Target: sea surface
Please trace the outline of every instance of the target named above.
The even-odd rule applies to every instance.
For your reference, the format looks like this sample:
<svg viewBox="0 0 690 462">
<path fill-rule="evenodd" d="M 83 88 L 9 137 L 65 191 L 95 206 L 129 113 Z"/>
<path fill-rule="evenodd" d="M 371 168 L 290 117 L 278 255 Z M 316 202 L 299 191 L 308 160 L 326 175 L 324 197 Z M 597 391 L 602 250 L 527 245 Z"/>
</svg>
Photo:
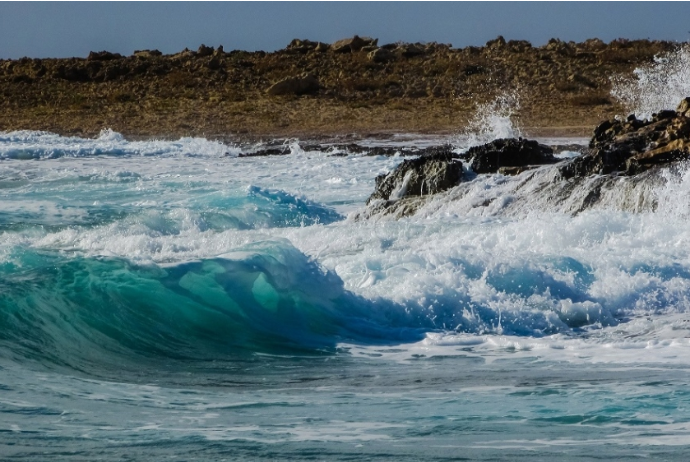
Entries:
<svg viewBox="0 0 690 462">
<path fill-rule="evenodd" d="M 429 201 L 413 216 L 397 220 L 384 215 L 357 219 L 374 187 L 375 176 L 392 170 L 403 158 L 347 153 L 326 145 L 306 152 L 296 140 L 285 156 L 241 157 L 249 148 L 194 138 L 171 141 L 129 141 L 106 129 L 95 140 L 30 131 L 0 133 L 0 461 L 91 461 L 354 460 L 409 461 L 483 460 L 530 461 L 648 460 L 687 461 L 690 453 L 690 172 L 683 164 L 649 182 L 622 182 L 595 207 L 577 211 L 574 198 L 587 193 L 587 183 L 562 189 L 551 165 L 515 177 L 481 175 Z M 365 143 L 407 146 L 450 142 L 458 152 L 483 140 L 515 134 L 508 120 L 493 108 L 481 116 L 487 131 L 435 140 L 411 134 Z M 559 144 L 586 143 L 583 139 L 560 139 Z M 579 155 L 573 151 L 560 151 L 561 158 Z"/>
</svg>

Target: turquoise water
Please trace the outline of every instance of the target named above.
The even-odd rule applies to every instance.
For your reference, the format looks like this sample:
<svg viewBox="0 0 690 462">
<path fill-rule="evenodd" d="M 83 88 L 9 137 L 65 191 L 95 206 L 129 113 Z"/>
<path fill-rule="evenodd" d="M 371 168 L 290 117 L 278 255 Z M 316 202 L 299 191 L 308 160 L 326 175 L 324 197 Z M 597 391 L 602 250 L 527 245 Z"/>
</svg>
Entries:
<svg viewBox="0 0 690 462">
<path fill-rule="evenodd" d="M 333 156 L 329 146 L 306 153 L 296 144 L 288 156 L 239 158 L 240 148 L 200 139 L 130 142 L 110 131 L 95 139 L 66 138 L 39 132 L 0 133 L 0 460 L 686 460 L 690 449 L 690 317 L 690 239 L 685 167 L 646 185 L 622 183 L 599 208 L 576 214 L 568 213 L 569 199 L 554 201 L 556 184 L 550 166 L 532 175 L 479 177 L 428 203 L 416 216 L 395 221 L 385 216 L 356 221 L 377 176 L 401 162 L 399 157 Z M 624 206 L 632 199 L 656 206 L 632 211 Z M 429 142 L 407 137 L 403 143 Z"/>
</svg>

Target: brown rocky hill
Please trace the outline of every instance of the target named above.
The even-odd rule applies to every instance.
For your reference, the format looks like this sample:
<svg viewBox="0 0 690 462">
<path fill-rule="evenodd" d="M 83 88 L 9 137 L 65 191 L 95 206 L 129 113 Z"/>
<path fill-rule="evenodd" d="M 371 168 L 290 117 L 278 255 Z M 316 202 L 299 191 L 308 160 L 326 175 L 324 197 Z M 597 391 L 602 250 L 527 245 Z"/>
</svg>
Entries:
<svg viewBox="0 0 690 462">
<path fill-rule="evenodd" d="M 93 51 L 87 58 L 0 60 L 0 130 L 32 129 L 91 136 L 108 127 L 132 137 L 162 136 L 167 137 L 194 135 L 212 137 L 311 136 L 356 133 L 361 135 L 392 132 L 456 133 L 474 114 L 477 106 L 509 90 L 520 94 L 520 110 L 514 115 L 527 133 L 588 134 L 599 121 L 626 111 L 609 97 L 612 75 L 631 75 L 635 68 L 650 62 L 654 56 L 680 46 L 673 42 L 619 39 L 607 44 L 595 38 L 579 43 L 551 40 L 546 46 L 534 47 L 528 42 L 498 38 L 481 47 L 454 48 L 442 43 L 400 43 L 379 45 L 376 39 L 356 37 L 331 44 L 294 39 L 286 48 L 272 53 L 216 49 L 202 45 L 199 49 L 166 56 L 155 50 L 136 51 L 132 56 Z"/>
</svg>

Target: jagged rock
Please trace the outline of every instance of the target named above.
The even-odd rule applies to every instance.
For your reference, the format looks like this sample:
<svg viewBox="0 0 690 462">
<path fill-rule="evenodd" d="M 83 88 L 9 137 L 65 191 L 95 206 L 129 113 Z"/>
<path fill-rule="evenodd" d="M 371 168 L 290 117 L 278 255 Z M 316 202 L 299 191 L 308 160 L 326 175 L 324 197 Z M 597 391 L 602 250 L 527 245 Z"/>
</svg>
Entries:
<svg viewBox="0 0 690 462">
<path fill-rule="evenodd" d="M 331 46 L 331 50 L 337 53 L 342 53 L 355 52 L 360 51 L 363 47 L 370 46 L 377 46 L 378 42 L 378 39 L 374 39 L 367 37 L 360 37 L 356 34 L 354 37 L 346 39 L 339 40 L 335 42 Z"/>
<path fill-rule="evenodd" d="M 86 59 L 89 61 L 107 61 L 122 58 L 122 55 L 118 53 L 112 53 L 107 51 L 103 51 L 97 52 L 91 51 Z"/>
<path fill-rule="evenodd" d="M 203 44 L 198 48 L 197 52 L 197 56 L 199 57 L 203 57 L 210 56 L 214 53 L 214 49 L 213 47 L 209 47 Z"/>
<path fill-rule="evenodd" d="M 395 54 L 387 49 L 382 48 L 378 48 L 368 54 L 368 59 L 374 62 L 387 62 L 395 59 Z"/>
<path fill-rule="evenodd" d="M 299 77 L 290 77 L 280 81 L 271 86 L 266 92 L 270 95 L 282 95 L 293 94 L 298 95 L 316 92 L 320 87 L 318 80 L 313 74 L 304 74 Z"/>
<path fill-rule="evenodd" d="M 656 165 L 690 158 L 690 118 L 687 114 L 690 109 L 690 98 L 685 98 L 680 103 L 676 111 L 670 110 L 661 111 L 648 120 L 640 120 L 632 113 L 626 120 L 614 119 L 605 121 L 596 127 L 590 143 L 591 153 L 564 164 L 560 169 L 562 175 L 567 178 L 578 177 L 599 174 L 610 174 L 616 172 L 627 175 L 635 175 Z"/>
<path fill-rule="evenodd" d="M 223 45 L 219 45 L 215 50 L 213 53 L 213 55 L 215 58 L 219 58 L 224 56 L 224 54 L 225 54 Z"/>
<path fill-rule="evenodd" d="M 135 50 L 133 54 L 133 56 L 143 58 L 150 58 L 162 56 L 162 52 L 156 49 L 152 50 Z"/>
<path fill-rule="evenodd" d="M 412 159 L 403 161 L 397 168 L 385 175 L 379 175 L 376 179 L 376 184 L 374 192 L 369 198 L 367 204 L 380 200 L 391 202 L 413 196 L 422 196 L 435 194 L 454 187 L 462 180 L 463 174 L 462 164 L 454 153 L 448 148 L 442 148 L 435 152 Z"/>
<path fill-rule="evenodd" d="M 554 158 L 552 149 L 533 140 L 521 139 L 498 139 L 484 145 L 470 148 L 464 156 L 470 160 L 470 167 L 476 173 L 497 173 L 501 167 L 523 167 L 531 165 L 537 165 L 553 163 L 558 160 Z"/>
<path fill-rule="evenodd" d="M 489 48 L 501 48 L 505 46 L 507 42 L 503 36 L 499 35 L 496 39 L 490 40 L 486 42 L 486 47 Z"/>
</svg>

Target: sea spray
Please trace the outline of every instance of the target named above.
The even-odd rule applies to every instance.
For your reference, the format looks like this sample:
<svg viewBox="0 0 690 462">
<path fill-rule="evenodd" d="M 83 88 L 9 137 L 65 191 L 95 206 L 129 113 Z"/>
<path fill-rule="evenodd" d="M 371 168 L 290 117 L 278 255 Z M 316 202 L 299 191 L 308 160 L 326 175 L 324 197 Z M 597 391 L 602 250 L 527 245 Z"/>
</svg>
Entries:
<svg viewBox="0 0 690 462">
<path fill-rule="evenodd" d="M 639 119 L 650 119 L 652 114 L 667 109 L 674 109 L 682 99 L 690 95 L 690 48 L 686 43 L 673 51 L 655 57 L 653 63 L 633 70 L 634 78 L 619 75 L 612 78 L 612 84 L 611 95 L 622 103 L 629 113 L 634 113 Z"/>
<path fill-rule="evenodd" d="M 519 92 L 515 90 L 500 94 L 490 101 L 477 106 L 475 113 L 461 133 L 454 137 L 453 143 L 457 148 L 464 150 L 470 147 L 484 144 L 500 138 L 516 138 L 521 136 L 521 129 L 515 125 L 515 118 L 520 108 Z"/>
</svg>

